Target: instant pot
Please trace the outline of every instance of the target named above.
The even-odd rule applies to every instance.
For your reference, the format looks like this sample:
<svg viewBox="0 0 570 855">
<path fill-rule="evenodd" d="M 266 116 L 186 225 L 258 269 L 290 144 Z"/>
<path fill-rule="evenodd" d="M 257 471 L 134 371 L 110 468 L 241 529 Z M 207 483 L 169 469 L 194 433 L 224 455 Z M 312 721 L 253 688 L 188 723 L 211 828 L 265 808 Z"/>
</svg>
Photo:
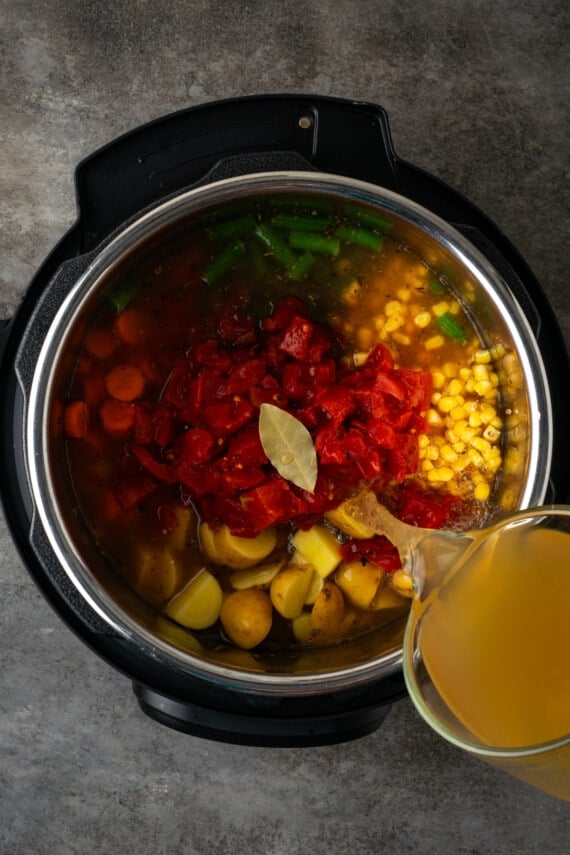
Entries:
<svg viewBox="0 0 570 855">
<path fill-rule="evenodd" d="M 139 607 L 92 571 L 99 560 L 95 549 L 83 554 L 63 512 L 65 487 L 49 442 L 50 396 L 62 373 L 70 338 L 80 336 L 79 318 L 111 268 L 127 253 L 136 252 L 164 228 L 197 209 L 261 192 L 307 190 L 376 206 L 407 228 L 406 237 L 420 254 L 428 250 L 453 259 L 473 277 L 482 292 L 482 322 L 491 335 L 508 339 L 517 355 L 524 386 L 520 391 L 526 422 L 522 448 L 527 462 L 514 499 L 516 508 L 568 500 L 570 410 L 567 399 L 569 373 L 566 346 L 552 310 L 540 286 L 519 253 L 492 222 L 458 192 L 395 155 L 385 112 L 376 105 L 321 97 L 286 95 L 251 97 L 207 104 L 161 118 L 116 140 L 81 163 L 76 172 L 78 219 L 38 270 L 13 318 L 1 329 L 0 360 L 2 498 L 6 517 L 25 564 L 51 605 L 88 646 L 131 679 L 141 708 L 155 720 L 187 733 L 229 742 L 263 745 L 311 745 L 341 742 L 377 729 L 394 701 L 406 695 L 398 646 L 378 659 L 369 651 L 327 667 L 325 652 L 293 673 L 268 674 L 261 668 L 250 672 L 237 657 L 235 666 L 208 663 L 147 621 Z"/>
</svg>

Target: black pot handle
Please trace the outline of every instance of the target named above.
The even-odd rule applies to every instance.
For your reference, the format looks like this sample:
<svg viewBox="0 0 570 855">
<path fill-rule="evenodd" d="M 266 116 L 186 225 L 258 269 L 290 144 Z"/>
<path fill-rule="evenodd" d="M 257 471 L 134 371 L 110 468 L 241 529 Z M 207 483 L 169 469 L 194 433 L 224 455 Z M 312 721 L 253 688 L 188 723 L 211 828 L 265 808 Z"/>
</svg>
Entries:
<svg viewBox="0 0 570 855">
<path fill-rule="evenodd" d="M 241 175 L 252 171 L 308 168 L 366 180 L 396 191 L 401 189 L 396 156 L 393 149 L 387 115 L 381 107 L 367 103 L 334 98 L 299 95 L 267 95 L 224 100 L 198 106 L 163 117 L 134 130 L 95 153 L 78 166 L 75 177 L 80 218 L 80 253 L 91 250 L 120 225 L 148 206 L 204 180 L 224 160 L 240 161 Z"/>
</svg>

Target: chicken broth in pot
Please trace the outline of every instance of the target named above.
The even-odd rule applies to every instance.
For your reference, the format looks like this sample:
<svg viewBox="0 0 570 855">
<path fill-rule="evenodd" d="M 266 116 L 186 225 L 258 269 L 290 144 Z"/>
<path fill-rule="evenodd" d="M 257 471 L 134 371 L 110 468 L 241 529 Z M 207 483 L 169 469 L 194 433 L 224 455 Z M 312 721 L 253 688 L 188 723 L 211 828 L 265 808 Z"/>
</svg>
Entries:
<svg viewBox="0 0 570 855">
<path fill-rule="evenodd" d="M 396 221 L 367 205 L 315 196 L 261 194 L 191 216 L 115 265 L 76 336 L 73 372 L 52 411 L 52 434 L 65 458 L 78 516 L 103 562 L 129 591 L 129 602 L 168 643 L 227 666 L 282 668 L 302 654 L 309 665 L 319 650 L 347 647 L 347 658 L 378 656 L 401 647 L 412 589 L 393 546 L 343 513 L 343 503 L 365 484 L 403 521 L 428 528 L 471 529 L 510 509 L 525 466 L 526 420 L 516 405 L 524 382 L 516 355 L 500 335 L 481 330 L 476 291 L 462 267 L 412 244 Z"/>
</svg>

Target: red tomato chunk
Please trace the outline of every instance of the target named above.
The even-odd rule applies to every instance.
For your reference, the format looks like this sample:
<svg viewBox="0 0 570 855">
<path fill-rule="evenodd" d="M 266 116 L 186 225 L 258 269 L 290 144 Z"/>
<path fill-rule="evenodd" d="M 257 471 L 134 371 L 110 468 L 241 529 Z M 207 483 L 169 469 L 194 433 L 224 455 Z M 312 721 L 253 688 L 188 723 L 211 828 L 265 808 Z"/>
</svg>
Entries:
<svg viewBox="0 0 570 855">
<path fill-rule="evenodd" d="M 215 527 L 226 523 L 234 535 L 254 536 L 272 524 L 290 523 L 306 528 L 327 510 L 337 506 L 363 479 L 378 489 L 400 482 L 416 472 L 418 464 L 418 434 L 425 430 L 422 413 L 428 406 L 431 393 L 431 373 L 395 368 L 391 354 L 383 344 L 376 345 L 361 368 L 348 367 L 342 359 L 342 347 L 332 331 L 304 316 L 306 308 L 298 298 L 288 297 L 280 302 L 273 313 L 257 326 L 236 307 L 226 308 L 215 326 L 217 334 L 191 347 L 175 364 L 159 402 L 137 401 L 130 450 L 146 478 L 135 480 L 129 490 L 123 482 L 118 500 L 123 508 L 161 483 L 179 483 L 205 520 Z M 317 453 L 319 476 L 314 493 L 310 494 L 284 480 L 267 460 L 258 433 L 259 408 L 264 401 L 287 409 L 309 428 Z M 409 498 L 406 507 L 411 512 L 421 499 Z"/>
</svg>

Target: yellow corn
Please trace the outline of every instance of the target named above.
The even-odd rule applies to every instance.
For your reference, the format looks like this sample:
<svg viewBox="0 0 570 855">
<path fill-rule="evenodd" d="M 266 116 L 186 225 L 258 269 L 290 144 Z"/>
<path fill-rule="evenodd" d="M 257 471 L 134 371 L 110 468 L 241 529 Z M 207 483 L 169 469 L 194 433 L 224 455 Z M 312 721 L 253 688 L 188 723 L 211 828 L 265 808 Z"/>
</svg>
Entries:
<svg viewBox="0 0 570 855">
<path fill-rule="evenodd" d="M 387 302 L 384 308 L 386 317 L 401 314 L 402 309 L 402 305 L 398 300 L 393 300 Z"/>
<path fill-rule="evenodd" d="M 445 342 L 442 335 L 436 335 L 429 338 L 425 343 L 425 348 L 428 350 L 434 350 L 439 348 L 443 346 Z"/>
<path fill-rule="evenodd" d="M 432 306 L 432 311 L 435 316 L 438 317 L 449 312 L 451 307 L 447 301 L 442 301 Z"/>
<path fill-rule="evenodd" d="M 424 328 L 428 326 L 431 322 L 431 316 L 428 311 L 424 311 L 417 314 L 414 318 L 414 324 L 419 328 Z"/>
</svg>

